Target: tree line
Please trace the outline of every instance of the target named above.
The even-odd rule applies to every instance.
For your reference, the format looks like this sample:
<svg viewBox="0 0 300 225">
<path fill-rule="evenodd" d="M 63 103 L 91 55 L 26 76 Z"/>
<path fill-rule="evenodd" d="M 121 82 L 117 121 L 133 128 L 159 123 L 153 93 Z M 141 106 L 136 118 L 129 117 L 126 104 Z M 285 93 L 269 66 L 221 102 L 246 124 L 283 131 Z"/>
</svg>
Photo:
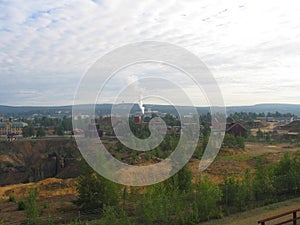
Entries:
<svg viewBox="0 0 300 225">
<path fill-rule="evenodd" d="M 83 172 L 78 181 L 78 198 L 75 202 L 83 212 L 92 213 L 98 213 L 100 218 L 97 224 L 196 224 L 202 221 L 218 218 L 237 212 L 298 196 L 300 187 L 300 151 L 292 155 L 288 153 L 284 155 L 278 164 L 267 165 L 264 158 L 258 158 L 254 173 L 247 169 L 242 177 L 237 177 L 233 175 L 225 175 L 222 184 L 215 184 L 206 177 L 194 177 L 187 166 L 166 181 L 150 186 L 142 188 L 122 186 L 107 180 L 94 172 L 85 164 Z"/>
<path fill-rule="evenodd" d="M 231 117 L 236 120 L 243 120 L 250 121 L 258 118 L 259 117 L 268 117 L 285 118 L 290 118 L 295 116 L 294 114 L 290 113 L 281 113 L 277 111 L 276 112 L 272 113 L 274 112 L 263 113 L 265 112 L 260 113 L 252 112 L 239 112 L 231 113 L 230 116 Z"/>
<path fill-rule="evenodd" d="M 23 137 L 31 137 L 35 136 L 38 137 L 42 137 L 46 135 L 46 131 L 50 129 L 50 128 L 54 130 L 54 134 L 58 135 L 63 136 L 65 131 L 67 131 L 71 132 L 72 130 L 72 122 L 71 118 L 64 117 L 60 119 L 61 118 L 50 118 L 46 117 L 38 118 L 37 117 L 32 121 L 24 121 L 29 124 L 27 125 L 29 126 L 24 127 L 22 133 Z"/>
</svg>

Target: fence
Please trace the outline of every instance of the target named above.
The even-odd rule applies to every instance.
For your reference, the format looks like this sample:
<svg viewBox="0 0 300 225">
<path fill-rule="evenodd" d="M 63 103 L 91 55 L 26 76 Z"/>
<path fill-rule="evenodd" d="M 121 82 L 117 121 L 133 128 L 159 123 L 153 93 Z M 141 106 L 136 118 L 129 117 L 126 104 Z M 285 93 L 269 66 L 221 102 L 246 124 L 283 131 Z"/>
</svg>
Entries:
<svg viewBox="0 0 300 225">
<path fill-rule="evenodd" d="M 275 216 L 263 219 L 258 221 L 261 225 L 265 225 L 266 222 L 269 221 L 277 219 L 291 214 L 292 215 L 292 219 L 290 219 L 280 222 L 274 225 L 281 225 L 286 224 L 292 222 L 293 222 L 293 225 L 296 225 L 297 224 L 297 220 L 300 220 L 300 217 L 297 217 L 297 212 L 299 212 L 300 211 L 300 207 L 299 209 L 297 209 L 280 214 Z"/>
</svg>

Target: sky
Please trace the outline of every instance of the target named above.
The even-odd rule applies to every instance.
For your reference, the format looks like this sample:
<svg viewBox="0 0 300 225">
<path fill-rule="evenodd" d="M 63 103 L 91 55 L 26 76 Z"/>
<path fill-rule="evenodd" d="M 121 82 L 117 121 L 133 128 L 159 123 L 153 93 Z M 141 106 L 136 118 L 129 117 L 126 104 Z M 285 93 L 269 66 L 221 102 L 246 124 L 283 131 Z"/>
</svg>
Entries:
<svg viewBox="0 0 300 225">
<path fill-rule="evenodd" d="M 250 105 L 262 103 L 285 103 L 298 104 L 300 97 L 300 2 L 287 0 L 283 1 L 239 0 L 167 0 L 161 1 L 139 0 L 87 0 L 83 1 L 75 0 L 70 1 L 1 0 L 0 8 L 0 105 L 71 105 L 78 86 L 86 71 L 102 56 L 119 47 L 127 44 L 149 40 L 167 42 L 184 48 L 196 55 L 207 67 L 215 78 L 220 88 L 226 105 Z M 120 82 L 116 86 L 128 83 L 128 79 L 139 79 L 139 74 L 155 71 L 159 73 L 159 66 L 155 68 L 131 68 L 123 75 L 128 77 Z M 187 85 L 190 95 L 195 95 L 196 90 Z M 172 88 L 167 94 L 173 95 Z M 175 76 L 185 76 L 174 72 Z M 166 72 L 162 67 L 162 74 Z"/>
</svg>

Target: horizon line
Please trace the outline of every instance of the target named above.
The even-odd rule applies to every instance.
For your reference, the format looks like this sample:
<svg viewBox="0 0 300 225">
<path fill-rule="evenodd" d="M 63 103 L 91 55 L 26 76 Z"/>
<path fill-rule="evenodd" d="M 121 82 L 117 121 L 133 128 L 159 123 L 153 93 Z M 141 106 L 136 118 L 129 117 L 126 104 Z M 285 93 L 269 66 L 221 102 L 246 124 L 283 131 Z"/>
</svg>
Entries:
<svg viewBox="0 0 300 225">
<path fill-rule="evenodd" d="M 263 105 L 289 105 L 300 106 L 300 103 L 255 103 L 257 104 L 238 105 L 224 105 L 224 107 L 247 107 Z M 46 107 L 73 107 L 73 104 L 59 105 L 10 105 L 0 104 L 0 106 L 5 107 Z M 169 105 L 151 103 L 147 104 L 142 104 L 145 105 L 166 106 L 170 106 Z M 221 106 L 213 106 L 206 105 L 202 106 L 194 106 L 198 108 L 205 107 L 223 107 Z M 97 105 L 112 105 L 115 103 L 100 103 L 98 104 L 94 104 Z M 181 105 L 179 104 L 175 106 L 189 107 L 193 107 L 193 105 Z M 138 105 L 138 103 L 133 103 L 127 102 L 129 103 L 117 103 L 120 104 L 134 104 Z M 85 103 L 83 104 L 76 104 L 79 105 L 90 105 L 93 103 Z"/>
</svg>

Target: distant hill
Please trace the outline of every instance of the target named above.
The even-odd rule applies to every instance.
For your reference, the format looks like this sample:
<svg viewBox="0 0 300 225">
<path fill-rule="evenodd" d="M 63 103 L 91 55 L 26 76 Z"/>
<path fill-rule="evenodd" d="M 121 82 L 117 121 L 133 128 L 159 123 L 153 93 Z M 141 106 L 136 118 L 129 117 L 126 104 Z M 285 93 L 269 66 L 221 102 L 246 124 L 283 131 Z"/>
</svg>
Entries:
<svg viewBox="0 0 300 225">
<path fill-rule="evenodd" d="M 46 115 L 50 115 L 51 116 L 55 115 L 59 112 L 62 111 L 66 114 L 70 113 L 71 115 L 72 106 L 6 106 L 0 105 L 0 116 L 4 116 L 21 117 L 28 117 L 34 114 Z"/>
<path fill-rule="evenodd" d="M 30 116 L 34 114 L 47 115 L 62 115 L 71 115 L 72 111 L 72 106 L 6 106 L 0 105 L 0 116 L 26 117 Z M 257 104 L 259 105 L 245 106 L 230 106 L 226 108 L 227 114 L 230 114 L 236 112 L 246 112 L 267 113 L 269 112 L 274 113 L 277 111 L 280 113 L 291 113 L 300 116 L 300 104 Z M 177 114 L 174 106 L 162 105 L 146 105 L 146 110 L 150 107 L 152 111 L 159 111 L 165 113 Z M 112 104 L 98 104 L 96 107 L 97 114 L 101 115 L 110 114 Z M 192 112 L 191 107 L 187 106 L 176 106 L 177 107 L 184 111 L 185 114 Z M 209 107 L 198 107 L 197 109 L 200 114 L 203 114 L 209 112 Z M 138 111 L 139 109 L 138 105 L 134 105 L 132 112 Z M 84 108 L 84 105 L 81 106 Z"/>
<path fill-rule="evenodd" d="M 266 113 L 271 112 L 269 113 L 274 113 L 277 111 L 280 113 L 291 113 L 299 116 L 300 114 L 300 104 L 256 104 L 258 105 L 248 106 L 235 106 L 227 107 L 227 112 L 228 114 L 236 112 L 251 112 L 262 113 L 262 112 Z"/>
<path fill-rule="evenodd" d="M 50 110 L 71 110 L 72 106 L 8 106 L 0 105 L 0 113 L 14 113 L 31 112 L 47 111 Z"/>
<path fill-rule="evenodd" d="M 296 105 L 297 104 L 256 104 L 258 105 L 246 106 L 232 106 L 226 107 L 226 111 L 228 115 L 232 113 L 239 112 L 249 112 L 262 113 L 266 113 L 270 112 L 271 113 L 275 113 L 276 111 L 283 114 L 284 113 L 291 113 L 299 116 L 300 114 L 300 104 Z M 153 111 L 154 110 L 155 110 L 163 112 L 175 112 L 175 106 L 170 106 L 156 105 L 151 107 Z M 203 114 L 209 112 L 211 108 L 207 107 L 198 107 L 197 109 L 199 114 Z M 184 108 L 185 113 L 191 111 L 191 107 L 183 106 L 179 106 L 177 107 Z"/>
</svg>

